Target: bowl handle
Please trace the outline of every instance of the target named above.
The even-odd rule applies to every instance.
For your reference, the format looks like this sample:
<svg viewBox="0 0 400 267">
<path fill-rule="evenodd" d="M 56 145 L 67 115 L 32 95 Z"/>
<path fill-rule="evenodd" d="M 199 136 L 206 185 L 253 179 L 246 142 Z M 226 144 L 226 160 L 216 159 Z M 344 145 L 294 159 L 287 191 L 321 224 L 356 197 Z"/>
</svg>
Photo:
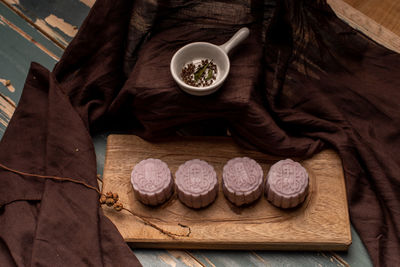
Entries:
<svg viewBox="0 0 400 267">
<path fill-rule="evenodd" d="M 219 46 L 222 49 L 228 54 L 230 50 L 237 46 L 240 43 L 247 38 L 249 34 L 249 29 L 246 27 L 244 27 L 239 30 L 232 36 L 230 40 L 229 40 L 225 43 Z"/>
</svg>

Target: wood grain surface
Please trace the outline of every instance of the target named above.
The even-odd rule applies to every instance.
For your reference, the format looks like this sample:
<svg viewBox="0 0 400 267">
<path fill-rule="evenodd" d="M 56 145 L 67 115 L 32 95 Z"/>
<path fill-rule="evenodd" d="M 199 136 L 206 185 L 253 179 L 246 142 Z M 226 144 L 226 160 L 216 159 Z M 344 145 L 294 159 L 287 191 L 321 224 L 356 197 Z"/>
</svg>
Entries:
<svg viewBox="0 0 400 267">
<path fill-rule="evenodd" d="M 348 4 L 355 9 L 362 13 L 366 16 L 372 20 L 376 21 L 376 23 L 382 25 L 387 29 L 400 36 L 400 21 L 399 17 L 400 13 L 400 1 L 396 0 L 343 0 Z"/>
<path fill-rule="evenodd" d="M 376 42 L 400 54 L 400 21 L 399 17 L 393 14 L 386 17 L 388 19 L 382 19 L 384 17 L 378 16 L 379 20 L 377 21 L 367 15 L 360 10 L 355 8 L 349 4 L 357 5 L 358 1 L 350 0 L 345 1 L 339 0 L 327 0 L 328 3 L 337 16 L 353 28 L 361 32 Z M 378 1 L 374 1 L 375 5 L 366 6 L 370 7 L 375 6 L 372 10 L 380 10 Z M 400 9 L 400 0 L 397 3 L 392 5 L 398 9 Z M 396 30 L 396 34 L 386 27 Z M 389 1 L 394 3 L 394 1 Z"/>
<path fill-rule="evenodd" d="M 229 159 L 239 156 L 247 156 L 253 158 L 262 166 L 265 176 L 270 166 L 282 158 L 244 149 L 238 146 L 228 137 L 188 137 L 154 143 L 148 142 L 134 135 L 112 135 L 108 136 L 103 182 L 103 192 L 118 192 L 120 199 L 126 208 L 139 214 L 165 230 L 182 235 L 188 232 L 188 228 L 179 226 L 184 225 L 190 227 L 191 233 L 189 237 L 169 237 L 125 211 L 118 213 L 104 205 L 104 212 L 116 226 L 126 241 L 134 243 L 136 247 L 167 248 L 236 249 L 311 250 L 346 250 L 351 243 L 351 237 L 343 173 L 340 159 L 334 151 L 324 151 L 307 160 L 301 162 L 310 175 L 310 190 L 305 202 L 298 208 L 286 210 L 275 208 L 263 197 L 254 204 L 246 207 L 235 207 L 226 200 L 221 189 L 215 202 L 207 208 L 196 210 L 186 207 L 174 195 L 170 201 L 159 207 L 149 207 L 142 204 L 134 197 L 130 180 L 131 169 L 140 161 L 147 158 L 158 158 L 166 162 L 174 175 L 180 164 L 190 159 L 197 158 L 204 160 L 214 166 L 220 180 L 223 166 Z"/>
</svg>

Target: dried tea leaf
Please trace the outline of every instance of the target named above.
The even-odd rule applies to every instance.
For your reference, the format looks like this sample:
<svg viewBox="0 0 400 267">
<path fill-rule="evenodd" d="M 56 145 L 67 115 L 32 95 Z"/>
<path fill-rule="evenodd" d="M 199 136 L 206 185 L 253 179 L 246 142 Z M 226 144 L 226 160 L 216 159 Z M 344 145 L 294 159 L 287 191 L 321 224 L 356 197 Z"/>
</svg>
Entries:
<svg viewBox="0 0 400 267">
<path fill-rule="evenodd" d="M 202 68 L 197 71 L 194 75 L 195 81 L 198 81 L 203 74 L 207 68 L 211 61 L 209 62 Z"/>
<path fill-rule="evenodd" d="M 209 69 L 208 71 L 208 75 L 206 79 L 205 80 L 207 81 L 213 78 L 213 74 L 214 74 L 212 69 Z"/>
</svg>

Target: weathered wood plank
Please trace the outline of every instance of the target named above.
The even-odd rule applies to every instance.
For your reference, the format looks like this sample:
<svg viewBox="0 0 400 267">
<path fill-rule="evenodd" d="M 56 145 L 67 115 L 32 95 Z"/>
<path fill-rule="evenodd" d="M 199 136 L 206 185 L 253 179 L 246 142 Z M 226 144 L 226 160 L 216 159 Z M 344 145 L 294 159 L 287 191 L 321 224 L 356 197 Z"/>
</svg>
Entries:
<svg viewBox="0 0 400 267">
<path fill-rule="evenodd" d="M 267 252 L 263 251 L 246 252 L 240 251 L 192 251 L 193 255 L 201 261 L 206 266 L 214 267 L 223 266 L 237 267 L 242 266 L 316 266 L 331 266 L 333 267 L 344 266 L 336 260 L 330 258 L 329 256 L 322 252 L 275 252 L 271 251 Z"/>
<path fill-rule="evenodd" d="M 27 0 L 0 0 L 5 4 L 12 9 L 32 25 L 45 34 L 61 48 L 65 48 L 78 31 L 78 27 L 80 26 L 90 10 L 90 6 L 95 2 L 88 0 L 83 1 L 73 0 L 56 0 L 52 1 L 40 0 L 33 1 Z"/>
<path fill-rule="evenodd" d="M 3 95 L 0 91 L 0 140 L 3 135 L 8 124 L 15 110 L 15 103 L 10 99 L 7 96 Z"/>
<path fill-rule="evenodd" d="M 169 250 L 147 249 L 133 249 L 135 254 L 144 267 L 151 267 L 155 266 L 164 267 L 199 267 L 206 266 L 192 257 L 189 254 L 182 250 Z"/>
<path fill-rule="evenodd" d="M 373 266 L 368 254 L 368 253 L 359 236 L 353 227 L 351 227 L 351 232 L 353 240 L 352 244 L 347 252 L 338 252 L 332 253 L 332 257 L 335 257 L 338 261 L 342 261 L 342 260 L 348 264 L 353 267 L 371 267 Z"/>
<path fill-rule="evenodd" d="M 396 0 L 344 0 L 345 2 L 371 19 L 382 25 L 394 33 L 400 36 L 400 21 L 399 17 L 400 11 L 400 1 Z"/>
<path fill-rule="evenodd" d="M 95 2 L 95 0 L 81 0 L 79 1 L 85 4 L 85 5 L 91 8 L 94 4 Z"/>
<path fill-rule="evenodd" d="M 353 243 L 347 252 L 336 252 L 324 251 L 320 252 L 316 251 L 305 252 L 301 251 L 294 252 L 272 251 L 253 251 L 249 253 L 237 251 L 218 251 L 196 250 L 192 250 L 189 252 L 206 266 L 319 266 L 341 266 L 364 267 L 373 267 L 366 250 L 354 229 L 352 227 Z"/>
<path fill-rule="evenodd" d="M 14 12 L 4 3 L 0 2 L 0 13 L 2 18 L 0 22 L 1 25 L 7 28 L 7 27 L 11 29 L 17 33 L 22 37 L 31 42 L 41 50 L 57 61 L 63 53 L 63 49 L 62 49 L 56 45 L 44 35 L 39 30 L 28 23 L 20 16 Z M 7 44 L 5 36 L 9 36 L 4 33 L 0 37 Z M 15 43 L 18 41 L 16 39 Z"/>
<path fill-rule="evenodd" d="M 22 30 L 17 26 L 8 20 L 4 17 L 0 15 L 0 20 L 3 25 L 6 25 L 10 28 L 16 32 L 21 36 L 26 39 L 30 42 L 36 46 L 41 50 L 47 54 L 52 58 L 57 61 L 60 59 L 53 53 L 40 43 L 39 43 L 31 36 Z"/>
<path fill-rule="evenodd" d="M 265 266 L 269 266 L 267 262 L 263 259 L 256 255 L 252 252 L 242 251 L 208 251 L 197 250 L 190 252 L 207 267 L 212 267 L 227 266 L 231 267 L 254 266 L 258 267 Z M 282 262 L 286 264 L 290 262 L 285 260 L 286 255 L 291 253 L 284 253 L 285 257 L 281 257 Z M 300 264 L 295 266 L 301 266 Z"/>
<path fill-rule="evenodd" d="M 400 53 L 400 36 L 394 33 L 385 27 L 385 25 L 391 26 L 387 21 L 382 21 L 386 24 L 380 24 L 371 18 L 351 6 L 345 2 L 341 0 L 326 0 L 336 14 L 341 19 L 352 27 L 358 30 L 368 36 L 375 41 L 380 44 L 396 52 Z M 400 25 L 400 17 L 399 13 L 391 15 L 390 20 L 396 20 Z M 376 4 L 376 2 L 375 5 L 380 6 Z M 400 29 L 399 32 L 400 35 Z"/>
<path fill-rule="evenodd" d="M 23 87 L 31 62 L 35 61 L 51 69 L 64 51 L 57 46 L 24 20 L 2 3 L 0 3 L 0 82 L 0 138 L 2 137 L 22 92 Z"/>
</svg>

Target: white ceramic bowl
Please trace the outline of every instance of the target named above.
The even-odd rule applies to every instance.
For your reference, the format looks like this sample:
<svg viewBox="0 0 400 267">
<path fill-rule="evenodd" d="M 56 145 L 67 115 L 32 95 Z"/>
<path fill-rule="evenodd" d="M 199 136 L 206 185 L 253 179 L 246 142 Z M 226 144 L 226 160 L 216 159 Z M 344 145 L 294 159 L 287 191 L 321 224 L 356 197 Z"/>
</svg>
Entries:
<svg viewBox="0 0 400 267">
<path fill-rule="evenodd" d="M 181 89 L 190 94 L 199 96 L 211 94 L 220 88 L 228 76 L 230 68 L 230 63 L 228 55 L 229 51 L 249 36 L 249 28 L 242 28 L 227 42 L 220 46 L 205 42 L 199 42 L 191 43 L 179 49 L 173 56 L 170 64 L 170 68 L 172 76 Z M 192 62 L 196 62 L 203 59 L 208 59 L 213 61 L 213 63 L 217 65 L 217 71 L 216 80 L 211 85 L 203 87 L 197 87 L 186 84 L 181 78 L 181 72 L 185 65 Z"/>
</svg>

